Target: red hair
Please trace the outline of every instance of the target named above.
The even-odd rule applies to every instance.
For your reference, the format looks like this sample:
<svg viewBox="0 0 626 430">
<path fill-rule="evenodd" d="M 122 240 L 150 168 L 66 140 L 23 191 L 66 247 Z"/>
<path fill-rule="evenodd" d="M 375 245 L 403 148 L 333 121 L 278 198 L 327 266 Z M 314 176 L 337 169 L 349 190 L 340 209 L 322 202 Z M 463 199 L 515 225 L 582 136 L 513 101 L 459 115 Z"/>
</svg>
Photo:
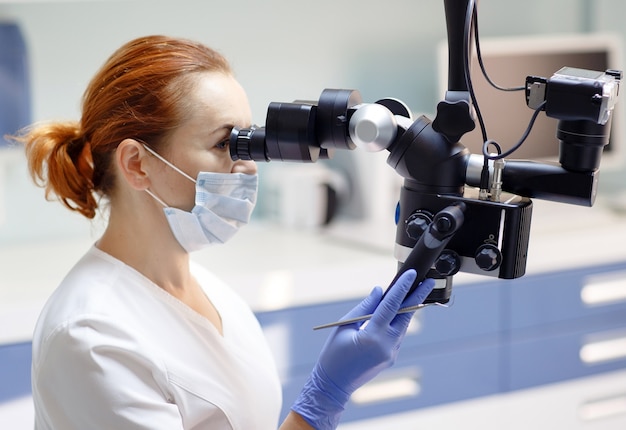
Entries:
<svg viewBox="0 0 626 430">
<path fill-rule="evenodd" d="M 45 188 L 47 199 L 52 192 L 69 208 L 89 218 L 94 218 L 98 205 L 97 196 L 110 196 L 115 185 L 112 165 L 113 154 L 119 143 L 127 138 L 142 140 L 157 146 L 179 125 L 184 117 L 189 92 L 193 90 L 193 77 L 202 72 L 232 73 L 229 64 L 222 55 L 203 45 L 189 40 L 156 36 L 149 36 L 130 41 L 115 52 L 92 79 L 83 96 L 81 122 L 53 122 L 31 126 L 23 135 L 12 138 L 24 143 L 30 172 L 35 182 Z"/>
</svg>

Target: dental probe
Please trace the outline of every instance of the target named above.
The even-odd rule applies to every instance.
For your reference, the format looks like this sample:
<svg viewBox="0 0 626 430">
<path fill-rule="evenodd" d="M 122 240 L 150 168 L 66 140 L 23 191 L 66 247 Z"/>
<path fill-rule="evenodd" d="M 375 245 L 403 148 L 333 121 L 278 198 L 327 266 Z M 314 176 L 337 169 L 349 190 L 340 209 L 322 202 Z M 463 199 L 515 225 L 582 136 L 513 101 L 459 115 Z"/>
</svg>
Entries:
<svg viewBox="0 0 626 430">
<path fill-rule="evenodd" d="M 370 319 L 374 314 L 369 314 L 349 319 L 342 320 L 313 327 L 313 330 L 317 330 L 339 326 L 365 321 Z M 405 307 L 398 310 L 397 314 L 409 313 L 428 306 L 435 305 L 444 307 L 448 307 L 448 305 L 436 302 L 425 304 L 420 304 L 412 306 Z"/>
</svg>

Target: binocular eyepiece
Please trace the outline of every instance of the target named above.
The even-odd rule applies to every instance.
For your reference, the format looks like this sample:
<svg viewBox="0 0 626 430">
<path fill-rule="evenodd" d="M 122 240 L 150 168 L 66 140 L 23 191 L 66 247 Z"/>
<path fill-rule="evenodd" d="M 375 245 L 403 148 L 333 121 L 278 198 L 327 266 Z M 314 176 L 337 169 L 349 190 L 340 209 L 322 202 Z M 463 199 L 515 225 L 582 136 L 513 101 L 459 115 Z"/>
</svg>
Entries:
<svg viewBox="0 0 626 430">
<path fill-rule="evenodd" d="M 348 123 L 355 107 L 363 102 L 360 94 L 357 90 L 325 89 L 317 102 L 305 101 L 297 101 L 290 103 L 272 102 L 268 107 L 265 127 L 233 128 L 230 138 L 230 153 L 233 160 L 275 161 L 315 162 L 320 159 L 331 158 L 335 149 L 354 149 L 356 145 L 351 139 L 348 130 Z"/>
</svg>

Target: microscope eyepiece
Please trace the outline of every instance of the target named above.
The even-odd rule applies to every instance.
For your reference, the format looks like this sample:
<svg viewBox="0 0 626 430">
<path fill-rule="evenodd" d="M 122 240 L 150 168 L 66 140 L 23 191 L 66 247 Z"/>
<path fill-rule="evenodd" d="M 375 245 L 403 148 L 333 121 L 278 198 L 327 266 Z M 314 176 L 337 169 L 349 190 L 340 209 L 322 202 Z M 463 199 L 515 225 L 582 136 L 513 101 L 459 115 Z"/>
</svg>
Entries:
<svg viewBox="0 0 626 430">
<path fill-rule="evenodd" d="M 230 152 L 231 158 L 235 161 L 240 160 L 269 161 L 265 143 L 265 128 L 253 126 L 249 128 L 239 128 L 235 127 L 231 130 L 230 141 Z"/>
<path fill-rule="evenodd" d="M 297 101 L 290 103 L 272 102 L 268 107 L 265 127 L 233 128 L 230 138 L 230 155 L 233 160 L 276 161 L 312 162 L 331 157 L 335 149 L 354 149 L 355 145 L 350 138 L 348 127 L 349 119 L 357 105 L 361 103 L 360 93 L 354 90 L 334 89 L 324 89 L 318 102 L 304 101 Z"/>
</svg>

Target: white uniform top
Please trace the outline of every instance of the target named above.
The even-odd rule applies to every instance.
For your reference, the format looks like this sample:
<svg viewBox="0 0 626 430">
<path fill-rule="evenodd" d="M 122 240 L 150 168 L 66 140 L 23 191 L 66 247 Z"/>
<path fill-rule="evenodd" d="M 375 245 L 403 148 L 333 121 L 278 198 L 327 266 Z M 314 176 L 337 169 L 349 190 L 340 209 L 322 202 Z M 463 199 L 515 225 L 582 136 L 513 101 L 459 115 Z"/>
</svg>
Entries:
<svg viewBox="0 0 626 430">
<path fill-rule="evenodd" d="M 127 265 L 93 246 L 70 272 L 49 300 L 40 316 L 34 333 L 32 379 L 36 429 L 72 430 L 77 429 L 151 429 L 238 429 L 277 429 L 281 402 L 281 390 L 275 365 L 257 320 L 247 305 L 223 283 L 197 265 L 192 265 L 192 272 L 221 315 L 224 336 L 206 319 Z"/>
</svg>

